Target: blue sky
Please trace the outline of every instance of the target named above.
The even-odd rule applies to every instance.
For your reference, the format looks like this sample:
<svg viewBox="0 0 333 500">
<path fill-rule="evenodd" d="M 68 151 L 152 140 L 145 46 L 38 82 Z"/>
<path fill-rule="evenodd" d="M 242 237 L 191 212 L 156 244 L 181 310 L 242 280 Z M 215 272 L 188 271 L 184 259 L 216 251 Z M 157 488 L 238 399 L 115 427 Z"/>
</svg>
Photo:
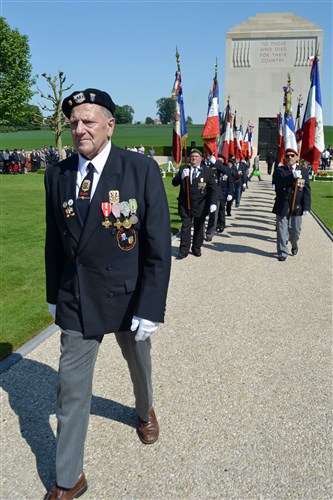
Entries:
<svg viewBox="0 0 333 500">
<path fill-rule="evenodd" d="M 156 100 L 162 97 L 170 97 L 176 70 L 176 45 L 180 53 L 185 113 L 193 119 L 194 123 L 204 123 L 206 118 L 208 92 L 212 84 L 215 62 L 217 57 L 221 107 L 225 106 L 223 91 L 226 33 L 236 25 L 259 13 L 272 12 L 289 12 L 312 21 L 324 30 L 324 48 L 321 57 L 323 64 L 321 80 L 324 124 L 332 126 L 332 0 L 300 1 L 220 1 L 173 1 L 103 0 L 86 1 L 56 0 L 0 0 L 0 12 L 12 29 L 17 28 L 20 33 L 28 36 L 34 76 L 45 72 L 55 77 L 61 69 L 66 76 L 68 85 L 73 84 L 71 91 L 92 87 L 108 90 L 117 105 L 129 104 L 134 108 L 134 121 L 144 121 L 147 116 L 156 118 Z M 44 78 L 38 77 L 38 83 L 41 90 L 47 91 Z M 42 99 L 34 98 L 33 103 L 40 103 Z M 281 101 L 284 92 L 281 88 Z"/>
</svg>

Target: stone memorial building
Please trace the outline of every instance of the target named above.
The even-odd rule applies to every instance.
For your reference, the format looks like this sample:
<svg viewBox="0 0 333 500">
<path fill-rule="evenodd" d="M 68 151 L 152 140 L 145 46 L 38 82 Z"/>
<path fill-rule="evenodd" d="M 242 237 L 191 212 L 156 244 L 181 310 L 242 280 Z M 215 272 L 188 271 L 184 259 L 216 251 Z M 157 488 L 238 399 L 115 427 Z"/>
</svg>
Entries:
<svg viewBox="0 0 333 500">
<path fill-rule="evenodd" d="M 225 107 L 228 97 L 232 112 L 236 111 L 238 127 L 242 119 L 244 131 L 249 122 L 254 126 L 253 130 L 252 145 L 259 153 L 261 159 L 265 159 L 267 150 L 271 148 L 275 153 L 277 149 L 277 134 L 276 117 L 279 112 L 284 113 L 283 101 L 284 95 L 283 87 L 287 85 L 289 74 L 293 90 L 292 99 L 293 116 L 295 121 L 298 99 L 301 95 L 304 110 L 310 86 L 310 74 L 311 62 L 309 58 L 319 52 L 319 69 L 322 65 L 323 41 L 323 30 L 311 22 L 307 20 L 289 13 L 270 13 L 268 14 L 258 14 L 233 28 L 226 34 L 226 50 L 224 92 L 224 103 L 219 102 L 221 110 Z"/>
</svg>

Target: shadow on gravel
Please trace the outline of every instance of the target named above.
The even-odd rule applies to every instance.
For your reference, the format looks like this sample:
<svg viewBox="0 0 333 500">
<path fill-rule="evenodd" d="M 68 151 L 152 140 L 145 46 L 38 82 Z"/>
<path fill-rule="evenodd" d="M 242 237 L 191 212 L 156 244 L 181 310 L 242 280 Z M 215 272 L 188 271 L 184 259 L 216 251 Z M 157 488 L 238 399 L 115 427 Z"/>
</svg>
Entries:
<svg viewBox="0 0 333 500">
<path fill-rule="evenodd" d="M 37 470 L 40 478 L 46 489 L 49 489 L 54 481 L 56 439 L 50 424 L 50 415 L 55 415 L 56 386 L 57 382 L 57 372 L 47 365 L 32 360 L 22 359 L 14 368 L 2 374 L 0 380 L 1 387 L 8 393 L 8 397 L 11 407 L 18 417 L 21 435 L 25 439 L 35 456 Z M 107 418 L 132 427 L 137 427 L 137 417 L 134 409 L 111 400 L 92 396 L 91 414 Z M 6 417 L 3 412 L 2 419 L 4 424 Z M 12 465 L 19 468 L 19 464 Z"/>
</svg>

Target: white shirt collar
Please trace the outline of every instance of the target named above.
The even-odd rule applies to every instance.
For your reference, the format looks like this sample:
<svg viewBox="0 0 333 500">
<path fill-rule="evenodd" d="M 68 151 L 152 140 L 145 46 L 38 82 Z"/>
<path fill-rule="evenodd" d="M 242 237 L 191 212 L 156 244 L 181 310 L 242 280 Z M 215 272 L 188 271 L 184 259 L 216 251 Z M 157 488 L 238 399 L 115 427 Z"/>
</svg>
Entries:
<svg viewBox="0 0 333 500">
<path fill-rule="evenodd" d="M 94 166 L 94 167 L 98 174 L 100 174 L 101 173 L 103 169 L 110 152 L 111 148 L 111 141 L 108 142 L 108 143 L 102 151 L 92 160 L 88 160 L 84 158 L 78 152 L 78 171 L 81 175 L 81 178 L 85 177 L 87 165 L 91 162 Z"/>
</svg>

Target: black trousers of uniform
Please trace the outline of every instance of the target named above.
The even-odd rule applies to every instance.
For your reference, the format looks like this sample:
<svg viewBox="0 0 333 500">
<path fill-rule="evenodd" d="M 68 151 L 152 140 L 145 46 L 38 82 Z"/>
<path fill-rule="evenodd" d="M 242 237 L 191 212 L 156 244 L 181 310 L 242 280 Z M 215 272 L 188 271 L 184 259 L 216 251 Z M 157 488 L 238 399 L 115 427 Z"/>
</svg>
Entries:
<svg viewBox="0 0 333 500">
<path fill-rule="evenodd" d="M 182 223 L 181 230 L 181 236 L 180 247 L 179 252 L 184 255 L 188 255 L 190 248 L 194 253 L 200 250 L 204 240 L 204 228 L 206 216 L 206 213 L 203 211 L 202 215 L 198 217 L 193 217 L 188 209 L 184 208 L 181 204 L 178 208 Z M 193 224 L 193 230 L 192 247 L 191 244 L 191 234 L 192 222 Z"/>
</svg>

